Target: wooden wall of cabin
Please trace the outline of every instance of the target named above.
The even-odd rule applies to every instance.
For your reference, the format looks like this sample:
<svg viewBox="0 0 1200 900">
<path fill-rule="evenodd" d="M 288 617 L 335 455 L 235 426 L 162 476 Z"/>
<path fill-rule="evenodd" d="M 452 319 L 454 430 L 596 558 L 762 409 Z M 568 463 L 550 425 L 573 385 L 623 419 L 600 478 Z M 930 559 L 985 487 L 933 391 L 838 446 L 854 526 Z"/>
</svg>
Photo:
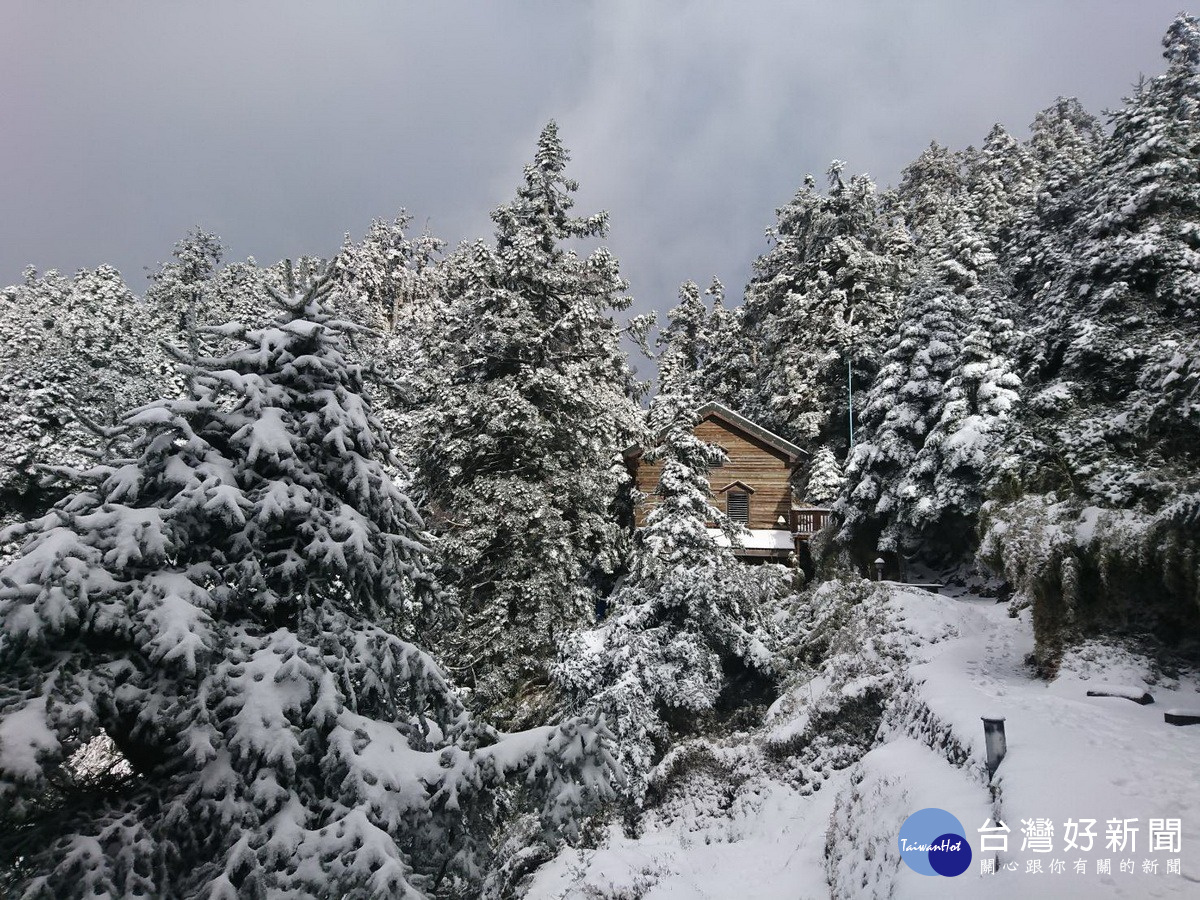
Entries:
<svg viewBox="0 0 1200 900">
<path fill-rule="evenodd" d="M 714 495 L 714 505 L 727 513 L 727 494 L 717 493 L 721 488 L 735 481 L 743 481 L 755 490 L 750 496 L 748 527 L 758 529 L 787 528 L 778 524 L 780 516 L 788 523 L 792 500 L 790 483 L 791 469 L 784 455 L 738 429 L 714 418 L 707 418 L 697 425 L 695 433 L 702 440 L 722 446 L 729 459 L 724 466 L 710 470 L 709 479 Z M 642 526 L 646 515 L 657 501 L 654 493 L 661 473 L 661 464 L 649 464 L 638 458 L 636 462 L 635 483 L 636 489 L 646 495 L 635 512 L 636 526 Z"/>
</svg>

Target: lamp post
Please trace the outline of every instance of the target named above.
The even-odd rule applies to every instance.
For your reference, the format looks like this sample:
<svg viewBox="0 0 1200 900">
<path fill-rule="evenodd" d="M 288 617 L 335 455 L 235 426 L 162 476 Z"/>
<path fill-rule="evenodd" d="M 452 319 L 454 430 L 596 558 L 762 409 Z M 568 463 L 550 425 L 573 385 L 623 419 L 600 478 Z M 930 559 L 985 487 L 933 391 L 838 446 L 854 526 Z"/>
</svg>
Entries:
<svg viewBox="0 0 1200 900">
<path fill-rule="evenodd" d="M 986 761 L 989 778 L 993 775 L 1006 754 L 1005 717 L 981 717 L 984 725 Z"/>
</svg>

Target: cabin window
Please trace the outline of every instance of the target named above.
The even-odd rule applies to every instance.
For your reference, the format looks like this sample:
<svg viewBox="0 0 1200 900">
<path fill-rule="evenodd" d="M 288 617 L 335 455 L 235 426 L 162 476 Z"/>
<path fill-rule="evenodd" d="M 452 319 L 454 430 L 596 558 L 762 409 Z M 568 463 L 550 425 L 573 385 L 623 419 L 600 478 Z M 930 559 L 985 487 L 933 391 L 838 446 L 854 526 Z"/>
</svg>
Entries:
<svg viewBox="0 0 1200 900">
<path fill-rule="evenodd" d="M 745 492 L 735 491 L 729 491 L 727 494 L 727 514 L 730 520 L 744 524 L 749 523 L 749 494 Z"/>
</svg>

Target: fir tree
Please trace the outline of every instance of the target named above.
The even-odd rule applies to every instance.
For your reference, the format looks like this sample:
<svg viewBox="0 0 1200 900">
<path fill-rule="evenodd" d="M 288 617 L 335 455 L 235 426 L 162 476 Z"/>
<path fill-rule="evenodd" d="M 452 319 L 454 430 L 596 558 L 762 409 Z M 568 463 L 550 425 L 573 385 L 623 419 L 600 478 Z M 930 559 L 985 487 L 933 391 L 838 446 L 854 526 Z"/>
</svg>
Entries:
<svg viewBox="0 0 1200 900">
<path fill-rule="evenodd" d="M 832 503 L 840 494 L 845 480 L 842 469 L 832 448 L 825 444 L 814 455 L 809 471 L 805 493 L 805 499 L 819 506 L 825 506 Z"/>
<path fill-rule="evenodd" d="M 49 514 L 22 526 L 23 554 L 0 574 L 0 792 L 10 813 L 7 856 L 17 855 L 28 896 L 404 896 L 471 893 L 480 880 L 496 818 L 493 794 L 510 772 L 523 771 L 549 830 L 573 827 L 582 801 L 605 794 L 611 770 L 598 732 L 572 722 L 503 739 L 472 721 L 431 657 L 401 636 L 416 633 L 435 602 L 420 519 L 390 473 L 391 449 L 362 395 L 361 371 L 344 356 L 347 324 L 332 318 L 323 302 L 331 285 L 327 281 L 281 303 L 286 310 L 266 329 L 234 324 L 205 330 L 202 336 L 240 346 L 215 359 L 180 353 L 195 396 L 151 403 L 125 416 L 115 437 L 121 447 L 85 470 L 64 470 L 80 487 Z M 67 814 L 45 818 L 45 790 L 62 780 L 71 752 L 99 734 L 111 739 L 135 772 L 124 789 L 91 806 L 66 795 Z"/>
<path fill-rule="evenodd" d="M 449 315 L 433 359 L 442 380 L 422 428 L 419 473 L 444 563 L 444 576 L 463 610 L 463 626 L 447 645 L 480 701 L 511 722 L 529 716 L 546 682 L 557 642 L 591 620 L 598 591 L 605 591 L 621 563 L 622 534 L 614 508 L 625 474 L 613 466 L 618 452 L 637 438 L 640 425 L 633 380 L 619 346 L 621 331 L 612 316 L 629 305 L 614 257 L 603 247 L 584 259 L 561 245 L 567 240 L 603 236 L 608 225 L 605 213 L 579 219 L 570 214 L 576 184 L 563 174 L 568 157 L 552 122 L 539 137 L 536 156 L 515 199 L 492 214 L 497 227 L 494 246 L 478 243 L 461 248 L 448 263 Z"/>
<path fill-rule="evenodd" d="M 700 388 L 697 393 L 702 402 L 714 400 L 734 409 L 748 409 L 752 404 L 748 396 L 755 381 L 752 374 L 757 367 L 757 353 L 754 343 L 748 339 L 743 323 L 744 305 L 728 309 L 725 305 L 725 287 L 715 276 L 706 292 L 713 300 L 706 327 L 706 344 L 708 351 L 700 376 Z"/>
<path fill-rule="evenodd" d="M 776 245 L 755 263 L 755 277 L 747 289 L 742 340 L 752 343 L 758 358 L 752 370 L 761 373 L 749 393 L 747 414 L 782 433 L 813 441 L 838 440 L 846 415 L 848 363 L 856 383 L 865 389 L 878 367 L 884 341 L 896 313 L 897 294 L 905 280 L 906 239 L 880 208 L 872 181 L 865 175 L 843 180 L 839 161 L 829 170 L 829 194 L 820 195 L 811 176 L 790 204 L 778 211 L 779 222 L 770 234 Z"/>
<path fill-rule="evenodd" d="M 1160 460 L 1182 476 L 1193 458 L 1197 425 L 1190 399 L 1198 354 L 1195 324 L 1199 243 L 1189 229 L 1200 213 L 1200 194 L 1193 176 L 1200 159 L 1200 79 L 1197 52 L 1200 30 L 1193 17 L 1181 16 L 1164 37 L 1168 71 L 1142 83 L 1125 107 L 1112 115 L 1113 133 L 1094 160 L 1092 176 L 1084 178 L 1052 212 L 1061 214 L 1053 220 L 1038 219 L 1043 232 L 1056 235 L 1054 244 L 1033 257 L 1033 266 L 1017 280 L 1036 340 L 1027 366 L 1033 395 L 1023 418 L 1026 484 L 1049 485 L 1036 471 L 1059 473 L 1054 489 L 1075 491 L 1108 504 L 1130 507 L 1164 500 L 1153 485 L 1163 482 Z"/>
<path fill-rule="evenodd" d="M 1196 633 L 1199 577 L 1194 529 L 1175 513 L 1195 494 L 1200 425 L 1195 404 L 1200 356 L 1197 307 L 1200 194 L 1195 176 L 1200 145 L 1200 24 L 1193 16 L 1180 15 L 1164 37 L 1166 72 L 1142 81 L 1123 107 L 1110 115 L 1112 136 L 1092 143 L 1088 124 L 1064 109 L 1052 134 L 1083 151 L 1039 197 L 1025 259 L 1014 282 L 1032 333 L 1021 376 L 1026 386 L 1006 458 L 1004 498 L 1019 498 L 1009 507 L 997 500 L 985 508 L 984 552 L 992 565 L 1003 570 L 1024 597 L 1032 599 L 1040 659 L 1049 669 L 1063 643 L 1092 629 L 1135 620 L 1170 642 Z M 1044 553 L 1022 540 L 1022 535 L 1060 535 L 1053 553 Z"/>
<path fill-rule="evenodd" d="M 997 317 L 989 308 L 989 297 L 975 297 L 974 326 L 966 335 L 953 373 L 945 385 L 940 412 L 913 463 L 909 477 L 912 492 L 918 499 L 906 512 L 907 524 L 947 557 L 954 558 L 968 548 L 973 549 L 975 527 L 987 487 L 1001 465 L 1001 454 L 1010 431 L 1013 408 L 1018 403 L 1020 381 L 1012 371 L 1009 354 L 1014 341 L 1013 322 Z"/>
<path fill-rule="evenodd" d="M 103 265 L 95 270 L 81 270 L 71 278 L 52 271 L 40 275 L 30 267 L 23 283 L 0 291 L 0 526 L 44 512 L 60 495 L 54 487 L 40 483 L 39 466 L 67 461 L 82 462 L 79 450 L 98 446 L 96 434 L 82 425 L 81 419 L 110 426 L 123 410 L 183 388 L 159 344 L 167 334 L 161 332 L 113 267 Z"/>
<path fill-rule="evenodd" d="M 964 171 L 965 154 L 953 152 L 933 141 L 921 155 L 903 170 L 901 180 L 893 199 L 919 246 L 927 250 L 941 245 L 954 225 L 966 199 L 967 186 Z"/>
<path fill-rule="evenodd" d="M 186 346 L 193 355 L 224 352 L 234 344 L 203 329 L 232 321 L 263 327 L 273 319 L 275 311 L 266 299 L 268 288 L 290 292 L 295 288 L 287 282 L 298 274 L 302 280 L 311 280 L 323 266 L 319 261 L 300 259 L 295 267 L 290 261 L 271 267 L 261 267 L 252 258 L 239 262 L 224 262 L 225 249 L 219 236 L 196 228 L 175 244 L 171 258 L 150 275 L 150 285 L 144 298 L 146 311 L 162 341 Z"/>
<path fill-rule="evenodd" d="M 860 442 L 855 446 L 847 466 L 848 491 L 836 509 L 842 521 L 841 541 L 855 544 L 869 554 L 878 549 L 912 551 L 920 540 L 906 525 L 905 507 L 923 499 L 910 477 L 911 469 L 941 411 L 945 386 L 953 371 L 962 304 L 956 293 L 934 275 L 919 280 L 906 304 L 896 342 L 884 355 L 884 362 L 868 394 L 860 426 Z"/>
<path fill-rule="evenodd" d="M 352 242 L 348 235 L 331 268 L 341 287 L 342 313 L 350 320 L 370 327 L 354 337 L 362 357 L 371 360 L 367 381 L 368 395 L 404 457 L 409 458 L 415 451 L 417 424 L 435 395 L 440 372 L 430 354 L 448 314 L 441 254 L 443 243 L 426 232 L 413 239 L 407 233 L 412 218 L 404 213 L 392 221 L 375 220 L 359 243 Z"/>
<path fill-rule="evenodd" d="M 645 462 L 663 464 L 655 501 L 642 528 L 630 578 L 610 599 L 611 615 L 600 627 L 576 636 L 565 645 L 553 673 L 571 711 L 604 716 L 617 737 L 618 754 L 628 777 L 627 791 L 635 806 L 642 802 L 651 768 L 671 744 L 673 733 L 693 727 L 695 716 L 711 713 L 733 674 L 750 674 L 751 678 L 769 685 L 774 661 L 762 641 L 762 612 L 771 593 L 779 587 L 767 566 L 755 571 L 739 564 L 728 547 L 745 532 L 714 507 L 707 475 L 709 467 L 724 461 L 724 452 L 694 436 L 694 418 L 683 413 L 666 428 L 657 446 L 646 451 Z"/>
<path fill-rule="evenodd" d="M 704 402 L 702 380 L 710 354 L 709 311 L 695 282 L 689 281 L 680 286 L 678 304 L 667 313 L 668 324 L 659 334 L 657 341 L 660 351 L 657 357 L 659 396 L 663 400 L 652 407 L 656 417 L 661 416 L 663 421 L 650 421 L 650 427 L 655 430 L 674 421 L 678 415 L 699 407 Z"/>
<path fill-rule="evenodd" d="M 996 124 L 989 133 L 978 153 L 969 166 L 965 177 L 973 228 L 992 251 L 999 253 L 1010 244 L 1015 221 L 1032 205 L 1038 175 L 1028 150 L 1000 125 Z"/>
<path fill-rule="evenodd" d="M 942 559 L 955 558 L 971 548 L 974 521 L 994 468 L 1018 385 L 1007 358 L 1014 343 L 1010 322 L 998 319 L 995 257 L 962 209 L 937 211 L 941 243 L 927 247 L 926 272 L 906 302 L 901 329 L 868 396 L 860 430 L 862 440 L 851 457 L 847 474 L 850 487 L 838 510 L 842 520 L 840 539 L 869 554 L 884 549 Z M 965 323 L 972 320 L 979 324 L 971 331 Z"/>
</svg>

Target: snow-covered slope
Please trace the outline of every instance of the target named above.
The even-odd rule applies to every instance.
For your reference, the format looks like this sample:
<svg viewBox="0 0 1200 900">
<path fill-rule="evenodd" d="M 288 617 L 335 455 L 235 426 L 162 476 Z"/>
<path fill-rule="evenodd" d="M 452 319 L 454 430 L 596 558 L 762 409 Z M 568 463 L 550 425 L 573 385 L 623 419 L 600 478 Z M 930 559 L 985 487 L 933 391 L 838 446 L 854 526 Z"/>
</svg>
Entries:
<svg viewBox="0 0 1200 900">
<path fill-rule="evenodd" d="M 828 665 L 792 686 L 759 732 L 682 748 L 663 764 L 680 772 L 658 806 L 646 815 L 636 839 L 612 825 L 598 849 L 567 850 L 538 873 L 527 896 L 537 898 L 601 897 L 676 900 L 683 898 L 910 897 L 1197 897 L 1200 889 L 1200 728 L 1164 724 L 1165 709 L 1200 707 L 1197 681 L 1191 676 L 1168 678 L 1134 654 L 1094 642 L 1068 654 L 1057 681 L 1032 680 L 1022 662 L 1033 641 L 1027 614 L 1016 620 L 992 600 L 934 595 L 895 585 L 884 602 L 887 628 L 903 643 L 904 661 L 895 674 L 872 677 L 890 685 L 874 746 L 850 767 L 837 753 L 825 754 L 835 765 L 780 751 L 801 734 L 812 736 L 811 719 L 828 706 L 830 692 L 853 696 L 867 678 L 840 680 Z M 913 811 L 932 806 L 948 810 L 961 821 L 973 850 L 971 867 L 958 878 L 924 877 L 902 863 L 896 844 L 899 827 Z M 989 785 L 985 769 L 981 715 L 1005 716 L 1009 752 Z M 1179 851 L 1150 850 L 1150 819 L 1180 819 Z M 1009 827 L 1008 852 L 981 851 L 979 828 L 997 816 Z M 1108 847 L 1108 820 L 1136 819 L 1136 847 L 1121 852 Z M 1092 849 L 1064 851 L 1068 820 L 1095 819 Z M 1023 849 L 1023 827 L 1047 818 L 1053 829 L 1049 853 Z M 1157 702 L 1143 707 L 1123 697 L 1087 697 L 1087 690 L 1108 686 L 1149 690 Z M 981 873 L 981 860 L 996 858 L 997 875 Z M 1108 859 L 1111 873 L 1098 873 L 1098 864 Z M 864 643 L 860 656 L 875 652 Z"/>
</svg>

